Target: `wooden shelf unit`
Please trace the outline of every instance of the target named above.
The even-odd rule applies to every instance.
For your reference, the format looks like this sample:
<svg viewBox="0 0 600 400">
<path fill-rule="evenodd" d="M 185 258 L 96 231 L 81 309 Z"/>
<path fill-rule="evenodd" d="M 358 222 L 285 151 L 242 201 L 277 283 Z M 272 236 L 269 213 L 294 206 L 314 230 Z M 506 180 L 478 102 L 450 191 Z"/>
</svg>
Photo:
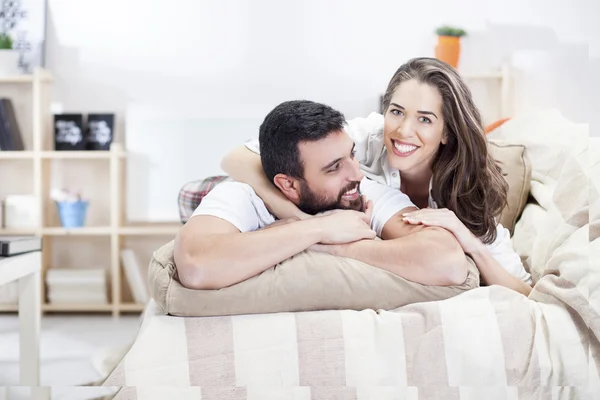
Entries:
<svg viewBox="0 0 600 400">
<path fill-rule="evenodd" d="M 142 312 L 146 304 L 134 303 L 120 260 L 120 251 L 128 240 L 154 241 L 152 248 L 144 249 L 142 257 L 136 254 L 142 267 L 146 266 L 153 250 L 174 238 L 181 225 L 175 222 L 171 224 L 127 224 L 124 220 L 124 162 L 127 156 L 119 143 L 113 143 L 109 151 L 54 151 L 53 117 L 50 111 L 51 92 L 53 79 L 48 71 L 38 68 L 33 74 L 10 77 L 0 77 L 0 97 L 19 98 L 14 101 L 18 120 L 27 151 L 0 151 L 0 177 L 12 164 L 28 165 L 32 172 L 23 172 L 23 168 L 13 168 L 13 181 L 23 188 L 19 194 L 31 194 L 36 198 L 40 219 L 40 226 L 30 229 L 0 229 L 0 235 L 37 235 L 43 238 L 42 260 L 43 270 L 42 300 L 42 311 L 68 313 L 112 313 L 113 317 L 123 313 Z M 60 241 L 62 245 L 82 259 L 86 257 L 84 245 L 88 248 L 93 241 L 101 241 L 108 250 L 101 255 L 106 259 L 108 304 L 53 304 L 46 302 L 46 272 L 51 268 L 61 268 L 53 260 L 54 241 Z M 99 212 L 100 204 L 96 209 L 96 220 L 91 222 L 89 212 L 85 227 L 79 228 L 63 228 L 60 224 L 55 204 L 50 198 L 50 190 L 53 186 L 52 181 L 57 175 L 53 169 L 60 163 L 75 164 L 77 170 L 95 167 L 97 175 L 105 174 L 107 183 L 97 191 L 105 193 L 105 207 Z M 17 306 L 9 304 L 0 304 L 0 312 L 17 312 Z M 97 261 L 92 254 L 87 254 L 90 265 Z M 90 207 L 97 199 L 90 198 Z M 0 197 L 9 193 L 0 191 Z"/>
</svg>

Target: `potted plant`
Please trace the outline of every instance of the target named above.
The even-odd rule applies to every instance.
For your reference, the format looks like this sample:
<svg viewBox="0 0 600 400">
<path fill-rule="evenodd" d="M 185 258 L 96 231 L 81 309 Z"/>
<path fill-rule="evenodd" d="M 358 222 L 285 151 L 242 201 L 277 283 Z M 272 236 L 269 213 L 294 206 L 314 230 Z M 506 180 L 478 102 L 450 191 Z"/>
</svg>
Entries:
<svg viewBox="0 0 600 400">
<path fill-rule="evenodd" d="M 18 65 L 19 63 L 19 52 L 13 49 L 13 42 L 11 37 L 6 33 L 0 33 L 0 75 L 8 75 L 17 74 L 19 71 Z"/>
<path fill-rule="evenodd" d="M 461 45 L 460 38 L 467 35 L 463 29 L 446 25 L 436 29 L 436 33 L 438 36 L 438 42 L 435 49 L 435 57 L 451 65 L 455 68 L 458 68 Z"/>
</svg>

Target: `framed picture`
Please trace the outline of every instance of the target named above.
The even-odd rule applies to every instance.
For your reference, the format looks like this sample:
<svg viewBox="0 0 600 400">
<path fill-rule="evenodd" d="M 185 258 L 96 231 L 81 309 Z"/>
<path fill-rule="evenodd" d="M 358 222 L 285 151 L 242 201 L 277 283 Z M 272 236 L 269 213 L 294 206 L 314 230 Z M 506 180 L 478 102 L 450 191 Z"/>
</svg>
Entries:
<svg viewBox="0 0 600 400">
<path fill-rule="evenodd" d="M 30 73 L 35 67 L 44 66 L 44 60 L 45 26 L 46 20 L 47 0 L 0 0 L 0 32 L 9 34 L 13 40 L 13 48 L 19 52 L 18 64 L 19 70 L 23 73 Z"/>
</svg>

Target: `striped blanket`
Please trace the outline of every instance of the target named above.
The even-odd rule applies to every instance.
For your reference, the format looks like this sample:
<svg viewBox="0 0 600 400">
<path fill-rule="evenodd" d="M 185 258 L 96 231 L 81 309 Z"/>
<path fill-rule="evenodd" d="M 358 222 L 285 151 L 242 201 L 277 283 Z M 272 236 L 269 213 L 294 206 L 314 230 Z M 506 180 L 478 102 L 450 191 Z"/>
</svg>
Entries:
<svg viewBox="0 0 600 400">
<path fill-rule="evenodd" d="M 581 148 L 573 146 L 559 154 L 526 142 L 531 148 L 533 202 L 527 206 L 515 230 L 515 244 L 534 276 L 534 288 L 529 298 L 499 286 L 477 288 L 446 300 L 408 305 L 395 310 L 323 311 L 218 317 L 186 318 L 161 315 L 151 301 L 135 343 L 104 384 L 121 388 L 115 399 L 158 399 L 247 400 L 290 399 L 294 400 L 443 399 L 600 399 L 600 177 L 600 159 L 589 157 L 587 144 Z M 537 128 L 544 144 L 548 142 L 548 130 L 531 120 L 527 134 L 534 139 Z M 578 131 L 560 132 L 571 143 L 576 142 Z M 562 123 L 545 115 L 543 119 L 554 127 Z M 518 122 L 504 124 L 509 128 Z"/>
</svg>

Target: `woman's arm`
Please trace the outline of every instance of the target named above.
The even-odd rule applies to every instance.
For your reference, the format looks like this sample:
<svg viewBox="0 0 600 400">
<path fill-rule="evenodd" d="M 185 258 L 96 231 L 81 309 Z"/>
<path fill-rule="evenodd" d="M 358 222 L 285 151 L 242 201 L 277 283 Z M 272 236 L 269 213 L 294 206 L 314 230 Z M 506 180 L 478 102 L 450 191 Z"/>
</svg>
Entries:
<svg viewBox="0 0 600 400">
<path fill-rule="evenodd" d="M 479 238 L 475 237 L 457 217 L 452 211 L 445 209 L 432 209 L 428 208 L 405 214 L 405 222 L 412 224 L 422 224 L 428 226 L 436 226 L 444 228 L 453 233 L 461 245 L 463 251 L 471 256 L 481 274 L 484 282 L 488 285 L 500 285 L 516 291 L 526 296 L 528 296 L 532 289 L 530 285 L 517 277 L 508 272 L 506 268 L 496 260 L 488 248 Z M 516 253 L 510 248 L 497 249 L 501 257 L 508 263 L 507 267 L 514 267 L 513 259 L 517 259 L 520 264 L 520 259 Z M 499 236 L 497 247 L 504 245 L 504 239 Z"/>
<path fill-rule="evenodd" d="M 273 183 L 269 181 L 262 167 L 260 156 L 244 146 L 239 146 L 225 156 L 222 161 L 221 167 L 230 177 L 239 182 L 245 183 L 251 186 L 257 194 L 264 202 L 269 211 L 274 215 L 280 219 L 294 218 L 305 219 L 310 216 L 304 213 L 293 203 L 282 194 Z"/>
<path fill-rule="evenodd" d="M 483 279 L 487 285 L 500 285 L 514 290 L 528 297 L 532 289 L 530 285 L 512 275 L 498 263 L 497 259 L 494 259 L 490 252 L 480 240 L 481 245 L 475 250 L 469 253 L 475 263 L 481 274 Z"/>
</svg>

